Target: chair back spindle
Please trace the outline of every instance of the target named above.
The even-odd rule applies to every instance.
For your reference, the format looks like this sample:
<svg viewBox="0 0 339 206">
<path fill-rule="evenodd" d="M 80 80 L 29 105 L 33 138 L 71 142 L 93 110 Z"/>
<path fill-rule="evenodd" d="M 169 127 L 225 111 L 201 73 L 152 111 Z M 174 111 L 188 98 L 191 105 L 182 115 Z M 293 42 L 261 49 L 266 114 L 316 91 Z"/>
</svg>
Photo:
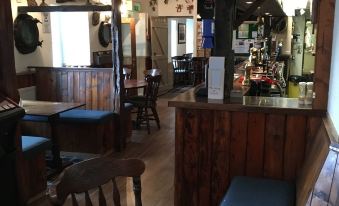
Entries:
<svg viewBox="0 0 339 206">
<path fill-rule="evenodd" d="M 145 164 L 140 159 L 133 159 L 119 160 L 107 157 L 103 157 L 99 158 L 95 158 L 72 165 L 63 172 L 58 179 L 58 183 L 54 184 L 55 194 L 53 194 L 49 190 L 49 195 L 52 205 L 63 205 L 69 194 L 72 197 L 72 206 L 78 206 L 78 203 L 75 194 L 81 193 L 85 193 L 85 206 L 93 206 L 88 191 L 91 189 L 98 188 L 99 193 L 98 198 L 100 206 L 106 206 L 107 204 L 101 185 L 105 184 L 111 180 L 113 184 L 113 201 L 116 206 L 120 206 L 120 196 L 115 178 L 119 176 L 136 178 L 135 177 L 139 178 L 145 169 Z M 141 182 L 133 180 L 133 184 L 139 184 L 134 186 L 134 188 L 140 188 L 135 195 L 136 205 L 141 206 Z"/>
</svg>

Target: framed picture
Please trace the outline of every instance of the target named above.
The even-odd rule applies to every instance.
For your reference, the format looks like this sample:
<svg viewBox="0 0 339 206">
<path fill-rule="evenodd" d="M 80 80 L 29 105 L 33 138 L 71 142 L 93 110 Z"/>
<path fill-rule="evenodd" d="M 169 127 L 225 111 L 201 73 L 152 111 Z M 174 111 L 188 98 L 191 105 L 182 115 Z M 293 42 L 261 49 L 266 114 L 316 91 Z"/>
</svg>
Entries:
<svg viewBox="0 0 339 206">
<path fill-rule="evenodd" d="M 186 24 L 180 23 L 178 23 L 178 44 L 185 44 L 186 42 Z"/>
</svg>

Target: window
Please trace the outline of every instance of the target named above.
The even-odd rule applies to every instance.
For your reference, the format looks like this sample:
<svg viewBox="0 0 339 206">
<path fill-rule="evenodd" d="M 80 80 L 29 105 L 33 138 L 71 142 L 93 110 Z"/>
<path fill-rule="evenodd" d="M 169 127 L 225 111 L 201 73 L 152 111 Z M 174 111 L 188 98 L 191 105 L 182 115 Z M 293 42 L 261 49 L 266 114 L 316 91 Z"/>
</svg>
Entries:
<svg viewBox="0 0 339 206">
<path fill-rule="evenodd" d="M 89 27 L 88 12 L 56 12 L 51 14 L 52 36 L 53 66 L 57 67 L 64 66 L 79 66 L 90 65 L 90 46 L 89 31 Z"/>
</svg>

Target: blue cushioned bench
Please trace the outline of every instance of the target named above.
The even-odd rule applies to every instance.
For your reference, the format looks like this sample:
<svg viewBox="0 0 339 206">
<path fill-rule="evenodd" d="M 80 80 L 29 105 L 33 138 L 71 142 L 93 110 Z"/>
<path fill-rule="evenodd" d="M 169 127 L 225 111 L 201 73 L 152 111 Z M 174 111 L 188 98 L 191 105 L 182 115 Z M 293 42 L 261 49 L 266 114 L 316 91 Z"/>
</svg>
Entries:
<svg viewBox="0 0 339 206">
<path fill-rule="evenodd" d="M 238 176 L 233 179 L 229 188 L 227 192 L 220 205 L 221 206 L 295 206 L 295 185 L 284 181 L 275 180 L 271 179 L 255 178 L 251 177 Z"/>
<path fill-rule="evenodd" d="M 36 156 L 38 154 L 47 150 L 51 148 L 51 142 L 49 139 L 41 137 L 29 136 L 22 136 L 22 148 L 23 154 L 25 158 L 32 158 Z"/>
<path fill-rule="evenodd" d="M 116 124 L 115 121 L 117 114 L 109 111 L 87 110 L 77 109 L 73 109 L 60 114 L 57 125 L 57 135 L 61 151 L 79 152 L 92 153 L 103 154 L 112 151 L 116 142 L 114 138 L 118 136 L 114 133 Z"/>
<path fill-rule="evenodd" d="M 45 155 L 45 151 L 51 148 L 51 141 L 47 138 L 32 136 L 22 136 L 21 141 L 22 139 L 22 151 L 20 161 L 18 175 L 19 173 L 19 179 L 21 183 L 21 190 L 24 202 L 26 202 L 31 198 L 33 198 L 40 194 L 44 193 L 46 189 L 47 185 L 47 175 Z"/>
<path fill-rule="evenodd" d="M 73 123 L 71 122 L 82 123 L 97 123 L 99 124 L 104 122 L 108 120 L 113 118 L 114 114 L 115 113 L 107 111 L 89 110 L 88 110 L 75 109 L 60 113 L 59 122 L 66 122 Z"/>
</svg>

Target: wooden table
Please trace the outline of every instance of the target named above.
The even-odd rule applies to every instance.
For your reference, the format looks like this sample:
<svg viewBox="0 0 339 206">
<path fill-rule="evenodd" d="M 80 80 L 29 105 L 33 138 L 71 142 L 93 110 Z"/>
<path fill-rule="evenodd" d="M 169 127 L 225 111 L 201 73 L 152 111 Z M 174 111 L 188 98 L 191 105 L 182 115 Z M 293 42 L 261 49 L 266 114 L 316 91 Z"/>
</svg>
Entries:
<svg viewBox="0 0 339 206">
<path fill-rule="evenodd" d="M 125 89 L 129 89 L 142 88 L 147 86 L 147 82 L 144 80 L 128 79 L 126 80 L 124 80 L 124 85 Z"/>
<path fill-rule="evenodd" d="M 55 169 L 60 170 L 62 169 L 62 161 L 60 155 L 60 150 L 57 138 L 55 137 L 56 129 L 56 122 L 59 117 L 59 114 L 66 111 L 83 106 L 86 104 L 80 103 L 75 103 L 55 102 L 39 101 L 23 100 L 22 103 L 22 107 L 24 108 L 27 115 L 46 117 L 47 117 L 49 123 L 51 127 L 51 138 L 50 136 L 52 143 L 52 165 Z"/>
</svg>

